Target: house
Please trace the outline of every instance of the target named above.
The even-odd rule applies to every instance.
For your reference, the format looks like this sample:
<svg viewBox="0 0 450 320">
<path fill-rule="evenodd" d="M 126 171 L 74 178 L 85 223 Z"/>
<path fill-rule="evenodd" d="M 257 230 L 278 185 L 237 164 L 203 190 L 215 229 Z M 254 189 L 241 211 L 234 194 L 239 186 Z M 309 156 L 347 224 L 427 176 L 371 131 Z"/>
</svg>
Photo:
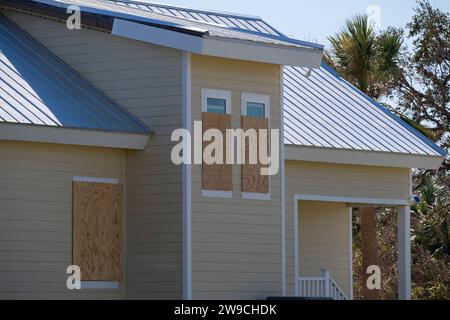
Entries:
<svg viewBox="0 0 450 320">
<path fill-rule="evenodd" d="M 411 287 L 410 222 L 411 173 L 414 168 L 437 168 L 446 156 L 444 151 L 341 78 L 322 62 L 323 46 L 289 38 L 256 17 L 121 0 L 0 0 L 0 299 L 260 299 L 285 296 L 352 299 L 352 255 L 351 208 L 369 206 L 398 207 L 399 298 L 409 300 Z M 213 128 L 280 129 L 280 170 L 276 175 L 262 176 L 258 165 L 175 165 L 171 160 L 173 130 L 181 128 L 192 130 L 196 120 Z M 76 13 L 80 7 L 81 28 L 68 28 L 68 18 Z M 69 279 L 77 279 L 76 265 L 81 272 L 81 289 L 71 288 Z"/>
</svg>

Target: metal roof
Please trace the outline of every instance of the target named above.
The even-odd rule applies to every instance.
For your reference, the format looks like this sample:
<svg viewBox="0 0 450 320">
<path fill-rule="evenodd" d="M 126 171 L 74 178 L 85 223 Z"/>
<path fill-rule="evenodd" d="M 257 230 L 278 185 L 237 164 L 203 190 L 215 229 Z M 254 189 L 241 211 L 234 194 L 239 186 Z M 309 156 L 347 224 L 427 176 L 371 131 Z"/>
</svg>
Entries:
<svg viewBox="0 0 450 320">
<path fill-rule="evenodd" d="M 309 78 L 304 75 L 309 71 L 305 68 L 284 66 L 284 104 L 285 126 L 285 143 L 289 145 L 298 145 L 341 149 L 374 151 L 413 154 L 436 155 L 446 155 L 443 150 L 382 106 L 375 102 L 339 76 L 336 72 L 323 63 L 321 68 L 313 70 Z M 162 14 L 210 23 L 222 24 L 240 30 L 256 32 L 261 34 L 283 36 L 283 34 L 258 17 L 191 9 L 139 1 L 117 0 L 106 0 L 109 2 Z"/>
<path fill-rule="evenodd" d="M 246 28 L 238 28 L 231 24 L 231 20 L 225 23 L 217 24 L 200 18 L 199 14 L 197 19 L 192 12 L 192 18 L 187 18 L 173 11 L 167 10 L 163 13 L 157 10 L 153 10 L 151 7 L 139 6 L 133 6 L 128 3 L 122 1 L 121 3 L 107 0 L 32 0 L 36 2 L 53 6 L 66 7 L 70 5 L 78 5 L 82 11 L 108 15 L 113 17 L 168 26 L 186 30 L 194 28 L 198 30 L 204 30 L 208 32 L 206 36 L 211 37 L 248 41 L 271 45 L 275 45 L 283 47 L 317 49 L 322 50 L 323 46 L 290 38 L 283 35 L 257 31 L 253 31 L 250 27 Z"/>
<path fill-rule="evenodd" d="M 342 78 L 328 66 L 323 63 L 321 68 L 312 70 L 311 75 L 307 77 L 308 69 L 297 67 L 284 67 L 284 103 L 285 125 L 285 144 L 331 148 L 426 155 L 446 155 L 445 151 L 411 127 L 398 117 L 360 91 Z"/>
<path fill-rule="evenodd" d="M 66 64 L 33 38 L 4 16 L 0 14 L 0 122 L 46 126 L 76 128 L 144 134 L 148 134 L 149 130 L 138 120 L 88 83 L 78 74 Z"/>
</svg>

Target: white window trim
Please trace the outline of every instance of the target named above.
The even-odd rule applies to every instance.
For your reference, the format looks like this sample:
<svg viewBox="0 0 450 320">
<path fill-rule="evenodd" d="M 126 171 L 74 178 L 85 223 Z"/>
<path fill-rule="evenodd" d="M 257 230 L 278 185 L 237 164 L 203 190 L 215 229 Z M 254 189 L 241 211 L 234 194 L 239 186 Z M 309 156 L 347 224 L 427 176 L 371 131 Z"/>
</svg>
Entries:
<svg viewBox="0 0 450 320">
<path fill-rule="evenodd" d="M 231 91 L 214 89 L 204 88 L 203 87 L 201 91 L 202 97 L 202 112 L 207 112 L 207 98 L 224 99 L 226 102 L 226 114 L 231 114 L 232 109 L 231 102 Z"/>
<path fill-rule="evenodd" d="M 118 178 L 104 178 L 92 177 L 88 177 L 74 176 L 73 179 L 74 182 L 83 182 L 96 183 L 115 184 L 119 184 L 120 182 Z"/>
<path fill-rule="evenodd" d="M 202 190 L 202 197 L 209 198 L 232 198 L 233 196 L 232 191 L 228 191 L 210 190 Z"/>
<path fill-rule="evenodd" d="M 120 289 L 120 282 L 116 281 L 80 281 L 81 290 L 82 289 Z"/>
<path fill-rule="evenodd" d="M 270 96 L 266 95 L 250 93 L 242 93 L 241 98 L 241 113 L 243 116 L 247 116 L 247 102 L 250 102 L 261 103 L 265 105 L 265 118 L 266 118 L 270 120 Z"/>
<path fill-rule="evenodd" d="M 265 105 L 265 118 L 269 120 L 269 125 L 268 129 L 270 133 L 270 96 L 266 95 L 251 93 L 246 93 L 244 91 L 241 95 L 241 113 L 243 116 L 247 116 L 247 102 L 261 103 Z M 250 200 L 271 201 L 271 176 L 269 176 L 269 193 L 256 193 L 242 192 L 241 195 L 242 199 L 246 200 Z"/>
<path fill-rule="evenodd" d="M 271 199 L 271 193 L 258 193 L 242 192 L 242 199 L 247 200 L 253 200 L 270 201 Z M 270 189 L 270 178 L 269 180 L 269 191 Z"/>
</svg>

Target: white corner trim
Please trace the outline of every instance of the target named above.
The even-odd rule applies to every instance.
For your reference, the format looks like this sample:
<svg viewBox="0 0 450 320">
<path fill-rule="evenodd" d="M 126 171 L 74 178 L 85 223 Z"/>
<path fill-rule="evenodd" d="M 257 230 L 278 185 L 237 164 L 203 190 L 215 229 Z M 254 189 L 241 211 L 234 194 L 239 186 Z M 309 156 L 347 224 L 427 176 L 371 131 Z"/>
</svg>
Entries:
<svg viewBox="0 0 450 320">
<path fill-rule="evenodd" d="M 80 281 L 81 290 L 82 289 L 120 289 L 120 283 L 116 281 Z"/>
<path fill-rule="evenodd" d="M 411 212 L 409 204 L 408 206 L 399 206 L 398 209 L 397 225 L 398 259 L 398 296 L 399 300 L 411 300 L 411 232 L 410 234 L 411 226 Z"/>
<path fill-rule="evenodd" d="M 300 293 L 299 292 L 298 282 L 299 276 L 299 221 L 299 200 L 298 195 L 294 195 L 294 280 L 295 296 L 298 297 Z"/>
<path fill-rule="evenodd" d="M 203 88 L 201 89 L 202 101 L 202 112 L 207 112 L 207 98 L 225 99 L 226 103 L 226 114 L 231 114 L 232 112 L 232 98 L 231 91 L 225 90 L 213 89 L 207 88 Z"/>
<path fill-rule="evenodd" d="M 183 300 L 192 300 L 192 166 L 189 164 L 183 164 L 182 170 L 183 210 Z M 191 131 L 191 59 L 191 54 L 188 52 L 183 52 L 182 62 L 183 66 L 183 103 L 182 107 L 183 119 L 183 127 L 188 130 Z"/>
<path fill-rule="evenodd" d="M 82 182 L 97 183 L 114 184 L 118 184 L 120 183 L 118 178 L 104 178 L 92 177 L 88 177 L 74 176 L 73 179 L 74 182 Z"/>
<path fill-rule="evenodd" d="M 232 198 L 233 196 L 233 195 L 232 191 L 228 191 L 210 190 L 202 190 L 202 197 L 209 198 Z"/>
<path fill-rule="evenodd" d="M 242 199 L 247 200 L 253 200 L 270 201 L 271 199 L 271 193 L 256 193 L 246 192 L 242 192 Z"/>
<path fill-rule="evenodd" d="M 305 195 L 297 195 L 298 200 L 309 201 L 337 202 L 346 203 L 350 205 L 354 204 L 369 205 L 392 206 L 405 205 L 409 205 L 408 199 L 394 199 L 368 198 L 345 197 L 337 196 L 312 195 Z"/>
<path fill-rule="evenodd" d="M 352 227 L 353 219 L 352 214 L 353 216 L 353 208 L 349 208 L 349 299 L 353 301 L 353 231 Z"/>
<path fill-rule="evenodd" d="M 281 181 L 281 200 L 280 198 L 281 206 L 281 262 L 282 270 L 281 278 L 282 296 L 287 296 L 286 273 L 286 215 L 285 210 L 286 202 L 285 204 L 286 199 L 285 192 L 286 188 L 285 183 L 285 162 L 284 139 L 284 108 L 281 108 L 280 113 L 280 157 L 281 163 L 280 167 Z M 284 66 L 280 66 L 280 105 L 283 106 L 284 104 L 284 71 Z"/>
<path fill-rule="evenodd" d="M 247 116 L 247 107 L 246 109 L 247 102 L 261 103 L 265 105 L 265 118 L 270 119 L 270 96 L 266 95 L 252 93 L 248 93 L 244 92 L 241 95 L 241 113 L 243 116 Z"/>
</svg>

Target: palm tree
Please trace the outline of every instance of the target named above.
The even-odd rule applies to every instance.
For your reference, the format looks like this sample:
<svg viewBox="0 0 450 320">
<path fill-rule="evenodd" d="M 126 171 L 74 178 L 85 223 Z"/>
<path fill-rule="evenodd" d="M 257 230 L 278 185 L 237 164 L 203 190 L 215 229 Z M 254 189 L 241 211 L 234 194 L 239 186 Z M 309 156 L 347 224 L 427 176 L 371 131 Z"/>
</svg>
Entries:
<svg viewBox="0 0 450 320">
<path fill-rule="evenodd" d="M 401 73 L 399 66 L 399 60 L 402 44 L 402 31 L 390 28 L 383 32 L 377 33 L 371 24 L 367 15 L 358 15 L 346 21 L 342 29 L 334 36 L 329 38 L 332 49 L 325 59 L 333 67 L 346 79 L 357 87 L 364 93 L 378 100 L 381 96 L 389 94 L 396 80 Z M 363 293 L 364 299 L 374 300 L 380 298 L 380 292 L 376 290 L 368 290 L 366 285 L 367 277 L 366 271 L 368 266 L 378 265 L 378 258 L 376 224 L 376 207 L 360 208 L 361 218 L 361 240 L 362 262 L 361 279 L 363 279 Z"/>
</svg>

